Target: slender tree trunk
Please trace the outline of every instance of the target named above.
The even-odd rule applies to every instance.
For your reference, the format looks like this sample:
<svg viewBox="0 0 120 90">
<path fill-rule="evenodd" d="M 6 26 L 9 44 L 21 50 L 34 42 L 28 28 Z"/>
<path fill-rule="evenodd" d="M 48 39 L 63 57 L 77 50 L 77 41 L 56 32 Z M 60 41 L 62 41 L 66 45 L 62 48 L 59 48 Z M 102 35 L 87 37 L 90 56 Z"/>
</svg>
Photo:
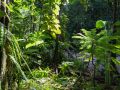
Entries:
<svg viewBox="0 0 120 90">
<path fill-rule="evenodd" d="M 7 57 L 6 50 L 4 46 L 5 45 L 5 41 L 3 41 L 3 43 L 1 47 L 1 55 L 2 53 L 1 60 L 1 73 L 0 71 L 1 77 L 1 89 L 4 90 L 8 90 L 7 86 L 8 88 L 8 86 L 6 74 L 6 69 L 7 61 Z M 4 31 L 5 34 L 6 21 L 6 17 L 4 16 L 3 16 L 0 21 L 3 25 L 1 26 L 3 31 Z M 6 10 L 5 6 L 3 6 L 2 2 L 1 4 L 0 9 L 1 11 L 6 13 Z M 5 3 L 6 3 L 6 0 L 3 1 L 3 0 L 1 1 Z M 5 37 L 1 37 L 3 38 Z M 3 39 L 3 40 L 4 40 L 5 39 Z"/>
<path fill-rule="evenodd" d="M 58 41 L 58 37 L 57 35 L 55 42 L 55 46 L 53 59 L 52 65 L 54 69 L 54 70 L 57 74 L 58 70 L 57 72 L 57 67 L 59 62 L 58 53 L 58 49 L 59 45 Z"/>
<path fill-rule="evenodd" d="M 35 19 L 35 16 L 32 15 L 31 18 L 31 31 L 29 32 L 35 32 L 35 30 L 36 24 L 34 23 Z"/>
<path fill-rule="evenodd" d="M 93 67 L 93 82 L 94 90 L 95 90 L 96 82 L 95 84 L 95 79 L 96 71 L 95 73 L 96 69 L 94 58 L 94 51 L 95 47 L 94 46 L 94 42 L 92 42 L 92 46 L 91 51 L 92 49 L 91 54 L 92 61 Z"/>
<path fill-rule="evenodd" d="M 6 53 L 5 48 L 2 48 L 2 52 L 1 63 L 1 74 L 0 72 L 1 77 L 0 79 L 2 84 L 3 79 L 4 81 L 5 79 L 4 75 L 5 77 L 6 65 L 7 56 Z M 2 85 L 1 84 L 1 86 L 2 86 Z"/>
</svg>

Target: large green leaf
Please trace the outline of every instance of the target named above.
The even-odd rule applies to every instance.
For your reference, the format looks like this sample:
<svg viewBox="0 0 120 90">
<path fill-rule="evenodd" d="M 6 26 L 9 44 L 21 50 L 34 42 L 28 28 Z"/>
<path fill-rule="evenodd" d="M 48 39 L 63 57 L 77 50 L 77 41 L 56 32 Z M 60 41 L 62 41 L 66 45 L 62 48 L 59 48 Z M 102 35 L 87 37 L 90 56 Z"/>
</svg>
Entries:
<svg viewBox="0 0 120 90">
<path fill-rule="evenodd" d="M 36 46 L 45 42 L 42 40 L 40 41 L 36 41 L 32 43 L 28 43 L 26 46 L 26 49 L 32 47 L 32 46 Z"/>
<path fill-rule="evenodd" d="M 105 23 L 107 22 L 100 20 L 99 19 L 96 23 L 96 28 L 100 29 L 104 27 L 105 27 Z"/>
<path fill-rule="evenodd" d="M 113 24 L 116 26 L 120 26 L 120 21 L 118 21 Z"/>
<path fill-rule="evenodd" d="M 53 30 L 55 33 L 56 34 L 61 34 L 61 30 L 59 29 L 55 30 L 57 29 Z"/>
<path fill-rule="evenodd" d="M 72 38 L 78 39 L 82 39 L 82 37 L 80 36 L 72 36 Z"/>
<path fill-rule="evenodd" d="M 50 33 L 53 38 L 56 39 L 56 34 L 53 32 Z"/>
<path fill-rule="evenodd" d="M 120 65 L 120 61 L 118 59 L 114 58 L 112 58 L 112 60 L 116 65 Z"/>
</svg>

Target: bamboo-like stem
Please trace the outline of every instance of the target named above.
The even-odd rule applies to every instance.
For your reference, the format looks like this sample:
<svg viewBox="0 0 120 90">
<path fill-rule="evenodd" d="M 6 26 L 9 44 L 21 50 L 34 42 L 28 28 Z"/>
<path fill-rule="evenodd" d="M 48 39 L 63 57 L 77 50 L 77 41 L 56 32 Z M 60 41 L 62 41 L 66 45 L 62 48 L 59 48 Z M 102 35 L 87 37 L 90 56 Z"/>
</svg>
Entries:
<svg viewBox="0 0 120 90">
<path fill-rule="evenodd" d="M 96 74 L 95 69 L 96 71 L 94 60 L 94 48 L 95 50 L 94 45 L 94 41 L 92 41 L 91 54 L 92 61 L 93 67 L 93 82 L 94 90 L 95 90 L 95 85 L 96 87 L 95 80 L 95 76 Z"/>
<path fill-rule="evenodd" d="M 110 52 L 107 50 L 105 50 L 105 82 L 107 86 L 110 86 L 111 82 L 111 81 L 110 78 L 111 80 L 110 75 Z M 109 36 L 109 31 L 106 30 L 106 26 L 105 28 L 106 32 L 106 38 Z M 108 42 L 109 44 L 109 39 L 106 39 L 106 43 L 105 42 L 106 46 Z M 107 46 L 106 47 L 107 49 Z"/>
</svg>

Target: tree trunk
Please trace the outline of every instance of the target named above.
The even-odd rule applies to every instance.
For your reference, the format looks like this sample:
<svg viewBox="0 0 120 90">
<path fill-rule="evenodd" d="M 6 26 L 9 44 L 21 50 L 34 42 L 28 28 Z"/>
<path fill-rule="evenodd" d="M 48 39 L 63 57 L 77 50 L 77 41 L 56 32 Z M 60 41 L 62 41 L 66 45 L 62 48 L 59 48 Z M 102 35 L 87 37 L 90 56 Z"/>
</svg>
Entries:
<svg viewBox="0 0 120 90">
<path fill-rule="evenodd" d="M 6 74 L 5 76 L 6 70 L 6 66 L 7 62 L 6 64 L 7 57 L 5 48 L 2 48 L 2 52 L 1 65 L 1 75 L 0 73 L 1 77 L 1 84 L 5 84 L 4 85 L 6 87 L 7 87 L 7 83 L 5 83 L 6 81 Z M 3 85 L 0 86 L 2 86 L 2 90 L 4 88 Z M 3 83 L 3 81 L 4 81 L 4 82 Z"/>
<path fill-rule="evenodd" d="M 58 41 L 58 37 L 57 35 L 55 42 L 55 46 L 53 58 L 52 67 L 53 67 L 55 72 L 58 73 L 57 68 L 59 61 L 58 52 L 58 48 L 59 44 Z"/>
<path fill-rule="evenodd" d="M 2 36 L 3 40 L 3 43 L 1 47 L 0 46 L 1 51 L 1 55 L 0 62 L 1 62 L 0 73 L 1 79 L 0 77 L 1 83 L 0 87 L 1 86 L 0 88 L 3 90 L 9 90 L 9 87 L 10 83 L 9 78 L 13 78 L 8 76 L 11 74 L 9 72 L 11 71 L 11 67 L 9 66 L 11 66 L 11 62 L 8 55 L 9 55 L 9 43 L 6 41 L 7 39 L 5 35 L 7 34 L 5 34 L 8 29 L 9 31 L 8 26 L 9 26 L 8 23 L 9 25 L 9 20 L 7 16 L 5 14 L 0 20 L 0 21 L 2 24 L 2 26 L 1 26 L 3 30 L 4 34 L 3 38 Z M 0 3 L 0 10 L 6 14 L 10 14 L 9 13 L 5 5 L 3 5 L 3 3 L 2 2 L 3 2 L 7 4 L 9 3 L 9 0 L 1 0 L 3 1 L 1 2 Z M 12 88 L 11 90 L 13 90 Z"/>
<path fill-rule="evenodd" d="M 6 75 L 6 69 L 7 59 L 6 50 L 4 46 L 4 42 L 3 40 L 3 45 L 1 47 L 1 55 L 2 55 L 0 59 L 2 60 L 0 60 L 1 62 L 1 73 L 0 71 L 1 79 L 1 89 L 4 90 L 8 90 L 8 88 L 6 87 L 8 87 Z M 0 20 L 0 22 L 4 25 L 1 26 L 3 31 L 5 32 L 5 28 L 4 30 L 6 22 L 4 21 L 6 20 L 4 15 Z M 3 6 L 2 2 L 0 8 L 1 11 L 6 13 L 6 9 L 5 6 Z M 5 1 L 4 1 L 5 3 L 7 2 Z M 4 38 L 3 36 L 2 38 Z"/>
</svg>

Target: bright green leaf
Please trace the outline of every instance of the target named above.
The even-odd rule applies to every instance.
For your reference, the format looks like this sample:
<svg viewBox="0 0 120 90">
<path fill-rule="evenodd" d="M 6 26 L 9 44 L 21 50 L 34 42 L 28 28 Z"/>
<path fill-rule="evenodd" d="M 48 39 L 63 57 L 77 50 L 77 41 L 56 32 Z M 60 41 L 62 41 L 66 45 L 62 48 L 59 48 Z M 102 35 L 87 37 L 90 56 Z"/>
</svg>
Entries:
<svg viewBox="0 0 120 90">
<path fill-rule="evenodd" d="M 55 34 L 61 34 L 61 30 L 59 28 L 58 30 L 54 30 Z"/>
<path fill-rule="evenodd" d="M 42 40 L 40 41 L 36 41 L 32 43 L 30 43 L 26 45 L 26 49 L 32 47 L 32 46 L 36 46 L 45 42 Z"/>
<path fill-rule="evenodd" d="M 56 34 L 53 32 L 50 33 L 53 38 L 56 39 Z"/>
<path fill-rule="evenodd" d="M 104 27 L 105 25 L 105 21 L 99 20 L 96 22 L 96 28 L 98 28 L 99 29 Z"/>
</svg>

